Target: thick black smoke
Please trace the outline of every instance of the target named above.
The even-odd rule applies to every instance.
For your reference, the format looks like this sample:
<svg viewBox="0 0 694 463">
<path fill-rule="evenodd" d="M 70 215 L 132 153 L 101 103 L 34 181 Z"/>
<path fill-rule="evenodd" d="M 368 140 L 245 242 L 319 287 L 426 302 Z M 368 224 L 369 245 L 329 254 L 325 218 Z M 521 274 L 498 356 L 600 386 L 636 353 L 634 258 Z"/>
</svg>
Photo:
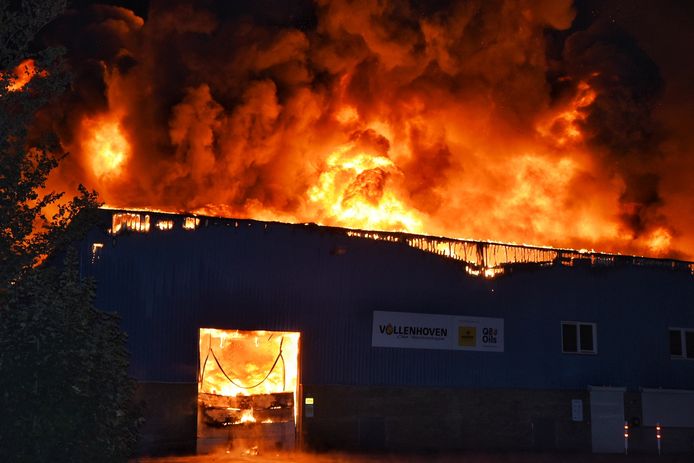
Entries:
<svg viewBox="0 0 694 463">
<path fill-rule="evenodd" d="M 558 65 L 561 70 L 559 77 L 569 77 L 569 83 L 586 82 L 598 93 L 596 99 L 590 106 L 587 118 L 580 123 L 589 143 L 602 157 L 604 168 L 621 177 L 626 184 L 621 198 L 623 223 L 637 237 L 663 224 L 663 217 L 657 212 L 663 201 L 659 193 L 660 179 L 653 166 L 663 157 L 660 148 L 664 135 L 663 129 L 653 115 L 662 95 L 664 83 L 656 64 L 625 31 L 607 19 L 600 19 L 591 24 L 587 29 L 575 32 L 566 39 Z M 564 84 L 560 81 L 556 81 L 559 86 Z"/>
</svg>

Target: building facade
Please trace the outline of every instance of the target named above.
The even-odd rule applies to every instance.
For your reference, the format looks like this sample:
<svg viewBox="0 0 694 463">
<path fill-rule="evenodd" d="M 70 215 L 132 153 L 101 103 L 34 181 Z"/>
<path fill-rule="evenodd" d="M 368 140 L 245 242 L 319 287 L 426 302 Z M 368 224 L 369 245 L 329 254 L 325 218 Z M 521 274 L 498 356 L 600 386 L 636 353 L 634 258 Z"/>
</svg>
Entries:
<svg viewBox="0 0 694 463">
<path fill-rule="evenodd" d="M 199 394 L 202 328 L 300 333 L 299 382 L 294 399 L 297 445 L 319 450 L 454 451 L 464 449 L 558 450 L 596 452 L 657 452 L 656 425 L 661 426 L 661 451 L 668 453 L 694 452 L 694 265 L 685 262 L 446 239 L 394 233 L 366 232 L 326 227 L 127 211 L 103 211 L 103 221 L 82 243 L 81 273 L 97 280 L 97 307 L 120 315 L 130 343 L 131 372 L 138 382 L 138 398 L 144 404 L 146 420 L 141 443 L 142 453 L 205 451 Z M 251 433 L 227 420 L 214 431 L 217 444 L 225 432 Z"/>
</svg>

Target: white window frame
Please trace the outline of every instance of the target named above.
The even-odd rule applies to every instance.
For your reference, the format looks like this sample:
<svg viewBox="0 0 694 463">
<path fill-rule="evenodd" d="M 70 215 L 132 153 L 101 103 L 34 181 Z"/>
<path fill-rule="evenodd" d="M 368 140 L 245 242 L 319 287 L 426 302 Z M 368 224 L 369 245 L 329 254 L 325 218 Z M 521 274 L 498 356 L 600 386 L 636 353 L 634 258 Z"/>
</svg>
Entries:
<svg viewBox="0 0 694 463">
<path fill-rule="evenodd" d="M 669 343 L 670 341 L 669 337 L 671 331 L 678 331 L 680 334 L 681 352 L 683 353 L 680 355 L 674 355 L 671 353 L 669 353 L 671 359 L 678 360 L 694 360 L 694 357 L 688 357 L 687 354 L 686 333 L 694 333 L 694 328 L 672 327 L 668 327 L 668 352 L 670 351 L 670 347 Z"/>
<path fill-rule="evenodd" d="M 561 351 L 564 354 L 589 355 L 597 355 L 598 353 L 597 324 L 593 322 L 575 321 L 565 320 L 567 321 L 561 321 L 560 325 Z M 570 325 L 575 327 L 576 333 L 577 351 L 575 352 L 564 350 L 563 333 L 563 329 L 564 325 Z M 585 350 L 581 349 L 580 332 L 580 325 L 588 325 L 592 327 L 593 345 L 593 350 Z"/>
</svg>

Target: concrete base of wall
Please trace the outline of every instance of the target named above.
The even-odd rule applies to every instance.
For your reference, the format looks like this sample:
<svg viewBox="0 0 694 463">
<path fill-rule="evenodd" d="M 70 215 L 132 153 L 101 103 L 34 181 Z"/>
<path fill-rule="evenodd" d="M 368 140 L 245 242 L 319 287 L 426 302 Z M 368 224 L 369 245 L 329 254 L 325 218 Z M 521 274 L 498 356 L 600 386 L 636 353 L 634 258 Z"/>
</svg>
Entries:
<svg viewBox="0 0 694 463">
<path fill-rule="evenodd" d="M 139 382 L 136 389 L 135 400 L 141 406 L 145 424 L 140 428 L 137 454 L 142 455 L 169 455 L 174 454 L 187 455 L 194 454 L 196 449 L 197 391 L 197 384 Z"/>
<path fill-rule="evenodd" d="M 588 395 L 587 391 L 480 390 L 332 386 L 304 386 L 304 396 L 314 397 L 314 417 L 305 417 L 303 421 L 303 436 L 305 444 L 316 450 L 346 449 L 400 451 L 507 450 L 560 450 L 589 452 L 591 448 Z M 583 401 L 583 421 L 572 421 L 571 402 L 575 398 Z"/>
<path fill-rule="evenodd" d="M 460 450 L 591 452 L 591 433 L 589 391 L 583 390 L 457 389 L 321 385 L 303 385 L 303 397 L 313 397 L 312 416 L 302 416 L 302 447 L 318 451 L 335 450 L 406 452 L 452 452 Z M 192 454 L 196 452 L 197 430 L 197 384 L 138 383 L 136 398 L 143 406 L 145 424 L 140 430 L 139 455 Z M 665 428 L 663 432 L 662 454 L 694 453 L 694 428 Z M 629 453 L 656 454 L 655 428 L 637 424 L 630 428 Z M 625 416 L 628 421 L 639 424 L 642 420 L 641 393 L 628 391 L 625 395 Z M 572 415 L 572 400 L 582 400 L 582 421 L 574 421 Z"/>
<path fill-rule="evenodd" d="M 644 426 L 643 424 L 641 393 L 637 392 L 627 392 L 625 395 L 625 419 L 630 423 L 629 438 L 629 449 L 630 453 L 646 454 L 657 454 L 658 450 L 658 446 L 656 436 L 656 430 L 654 426 Z M 662 427 L 661 453 L 667 454 L 694 453 L 694 428 L 686 428 L 666 427 Z"/>
</svg>

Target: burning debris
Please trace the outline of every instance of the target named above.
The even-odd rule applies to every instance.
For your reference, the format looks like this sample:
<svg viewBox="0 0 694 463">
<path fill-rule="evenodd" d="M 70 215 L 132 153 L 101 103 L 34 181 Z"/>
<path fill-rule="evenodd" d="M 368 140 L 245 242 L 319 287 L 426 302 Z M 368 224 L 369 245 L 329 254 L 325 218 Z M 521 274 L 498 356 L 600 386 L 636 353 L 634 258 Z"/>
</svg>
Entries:
<svg viewBox="0 0 694 463">
<path fill-rule="evenodd" d="M 294 421 L 294 403 L 293 392 L 281 392 L 273 394 L 261 394 L 246 396 L 227 396 L 216 394 L 200 393 L 199 398 L 201 403 L 205 424 L 215 427 L 222 427 L 247 423 L 278 423 Z"/>
<path fill-rule="evenodd" d="M 663 187 L 680 174 L 660 168 L 661 161 L 692 170 L 687 151 L 663 137 L 682 135 L 664 130 L 654 114 L 663 85 L 657 66 L 626 33 L 601 22 L 579 26 L 572 2 L 480 1 L 439 3 L 394 0 L 349 2 L 317 2 L 301 27 L 228 14 L 221 5 L 153 1 L 146 21 L 127 9 L 102 5 L 71 12 L 44 32 L 46 42 L 66 45 L 76 79 L 72 93 L 37 123 L 50 125 L 59 133 L 64 148 L 73 154 L 50 181 L 52 187 L 69 190 L 76 179 L 97 189 L 108 204 L 117 207 L 141 206 L 219 216 L 313 223 L 354 228 L 476 238 L 671 257 L 694 255 L 694 241 L 685 232 L 693 220 L 686 200 L 692 193 L 690 182 L 678 181 L 681 189 Z M 86 42 L 104 46 L 83 47 Z"/>
</svg>

